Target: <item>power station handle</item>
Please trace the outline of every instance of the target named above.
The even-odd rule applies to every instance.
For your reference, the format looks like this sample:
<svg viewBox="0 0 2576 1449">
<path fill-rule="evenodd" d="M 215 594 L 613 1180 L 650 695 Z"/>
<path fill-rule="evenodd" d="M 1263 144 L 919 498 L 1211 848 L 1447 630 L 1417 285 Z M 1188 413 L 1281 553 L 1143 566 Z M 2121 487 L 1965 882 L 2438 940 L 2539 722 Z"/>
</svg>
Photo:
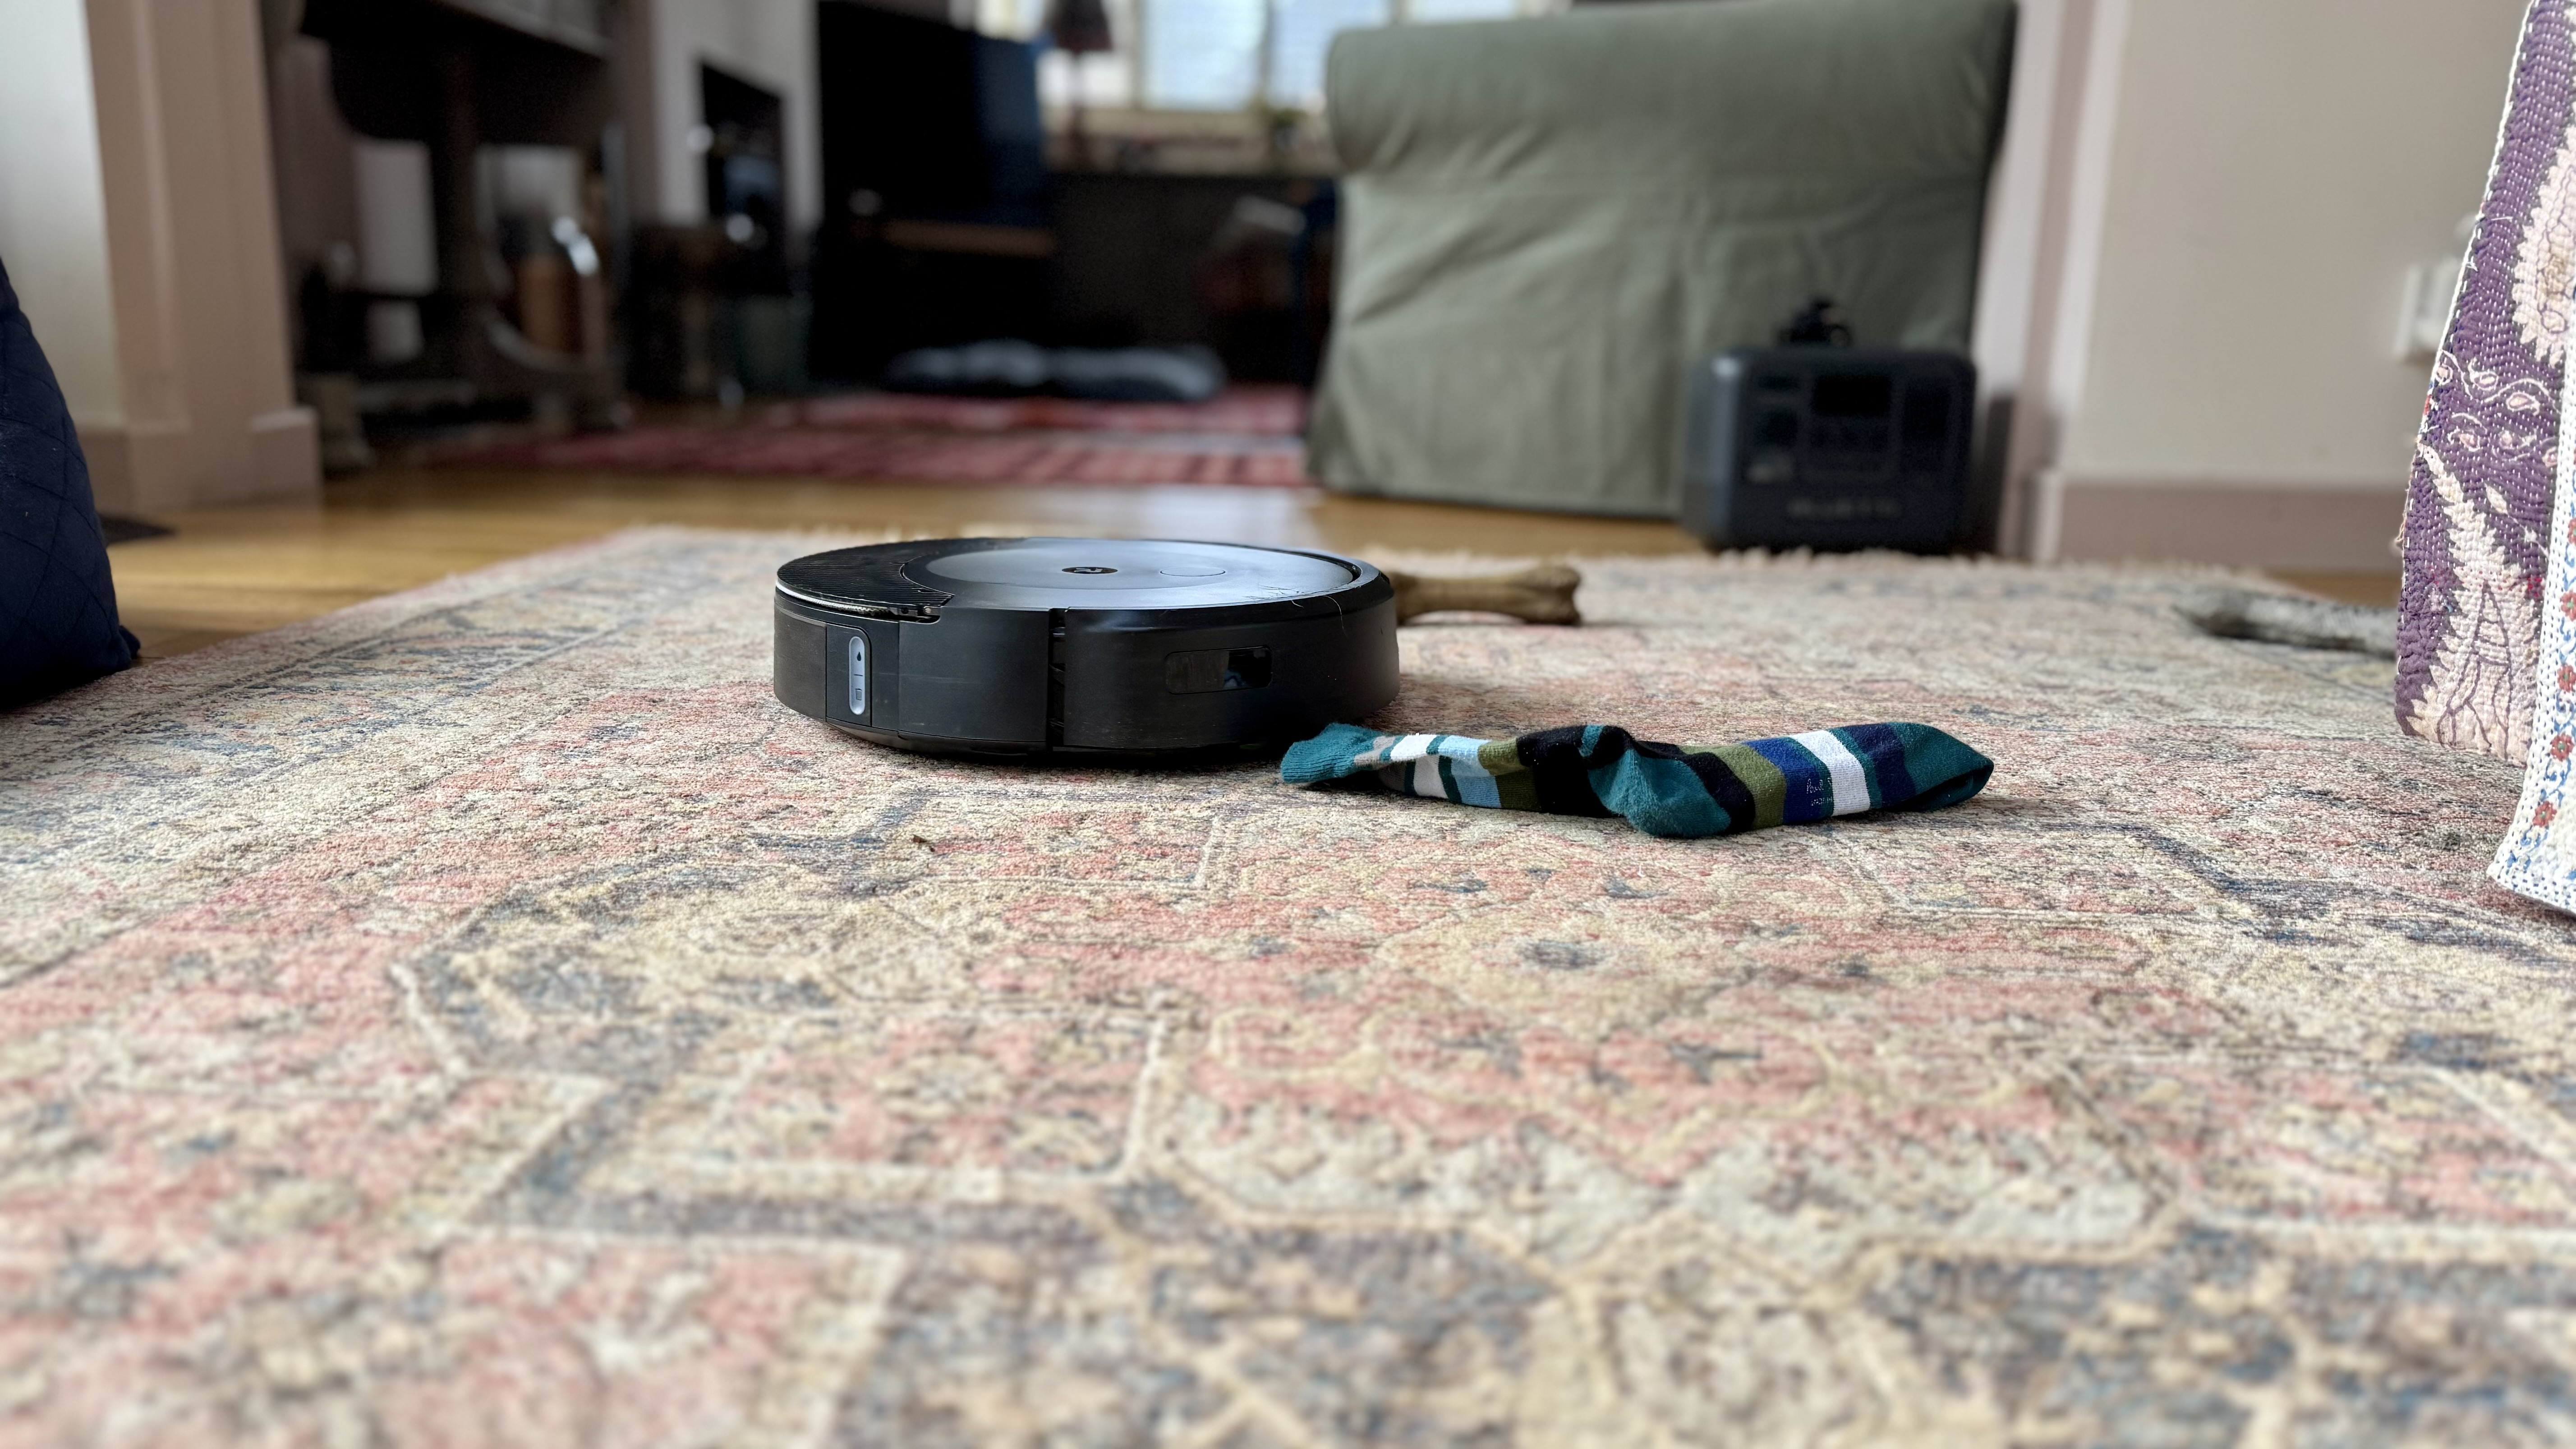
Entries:
<svg viewBox="0 0 2576 1449">
<path fill-rule="evenodd" d="M 1386 571 L 1394 588 L 1398 623 L 1407 622 L 1419 615 L 1445 611 L 1497 612 L 1532 623 L 1572 625 L 1582 622 L 1574 597 L 1582 576 L 1571 567 L 1551 564 L 1537 566 L 1514 573 L 1471 577 L 1436 577 Z"/>
</svg>

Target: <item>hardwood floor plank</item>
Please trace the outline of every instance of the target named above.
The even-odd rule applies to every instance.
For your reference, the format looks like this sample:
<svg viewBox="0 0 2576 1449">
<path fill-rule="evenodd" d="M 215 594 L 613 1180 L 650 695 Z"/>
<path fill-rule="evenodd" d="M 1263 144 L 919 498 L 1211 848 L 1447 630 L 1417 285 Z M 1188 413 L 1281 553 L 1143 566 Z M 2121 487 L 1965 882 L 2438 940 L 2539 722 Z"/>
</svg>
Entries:
<svg viewBox="0 0 2576 1449">
<path fill-rule="evenodd" d="M 2289 585 L 2337 601 L 2383 607 L 2393 606 L 2397 601 L 2402 578 L 2396 571 L 2359 573 L 2347 572 L 2275 571 L 2270 575 Z"/>
</svg>

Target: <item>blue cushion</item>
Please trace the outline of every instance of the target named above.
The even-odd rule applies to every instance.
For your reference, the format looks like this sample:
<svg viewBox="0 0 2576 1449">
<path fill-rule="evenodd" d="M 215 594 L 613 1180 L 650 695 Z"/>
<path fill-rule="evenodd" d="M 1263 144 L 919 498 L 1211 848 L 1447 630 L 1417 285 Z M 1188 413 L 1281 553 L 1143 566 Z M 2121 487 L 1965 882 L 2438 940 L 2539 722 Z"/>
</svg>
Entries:
<svg viewBox="0 0 2576 1449">
<path fill-rule="evenodd" d="M 0 708 L 20 703 L 131 665 L 138 643 L 119 623 L 106 549 L 89 482 L 87 466 L 62 394 L 6 275 L 0 265 Z"/>
</svg>

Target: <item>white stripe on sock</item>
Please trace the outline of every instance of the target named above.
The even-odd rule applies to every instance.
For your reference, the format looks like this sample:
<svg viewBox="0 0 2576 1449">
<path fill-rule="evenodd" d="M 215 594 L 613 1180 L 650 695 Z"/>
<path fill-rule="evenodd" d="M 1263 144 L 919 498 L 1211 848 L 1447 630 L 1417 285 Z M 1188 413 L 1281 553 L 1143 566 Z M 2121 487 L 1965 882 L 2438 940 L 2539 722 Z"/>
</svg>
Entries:
<svg viewBox="0 0 2576 1449">
<path fill-rule="evenodd" d="M 1417 760 L 1425 755 L 1440 736 L 1429 734 L 1416 734 L 1402 737 L 1385 756 L 1388 762 L 1395 763 Z"/>
<path fill-rule="evenodd" d="M 1833 816 L 1866 812 L 1871 807 L 1865 768 L 1837 736 L 1828 731 L 1818 730 L 1789 737 L 1816 757 L 1828 769 L 1833 789 Z"/>
<path fill-rule="evenodd" d="M 1441 759 L 1435 755 L 1427 755 L 1417 759 L 1413 766 L 1412 792 L 1424 798 L 1445 800 L 1449 798 L 1440 773 Z"/>
</svg>

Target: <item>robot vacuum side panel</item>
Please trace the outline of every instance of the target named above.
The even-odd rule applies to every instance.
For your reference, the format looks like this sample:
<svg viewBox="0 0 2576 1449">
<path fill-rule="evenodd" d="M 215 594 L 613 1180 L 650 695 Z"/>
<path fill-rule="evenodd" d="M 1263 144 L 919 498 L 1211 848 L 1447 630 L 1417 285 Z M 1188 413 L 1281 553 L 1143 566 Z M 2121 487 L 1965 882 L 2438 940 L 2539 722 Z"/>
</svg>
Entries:
<svg viewBox="0 0 2576 1449">
<path fill-rule="evenodd" d="M 774 612 L 773 681 L 775 697 L 790 708 L 813 717 L 824 717 L 826 708 L 824 673 L 827 627 L 821 623 L 780 608 Z"/>
<path fill-rule="evenodd" d="M 900 625 L 901 695 L 898 731 L 905 735 L 974 742 L 1044 747 L 1047 741 L 1051 620 L 1045 611 L 994 611 L 951 608 L 934 622 L 905 621 Z"/>
<path fill-rule="evenodd" d="M 1172 750 L 1211 740 L 1289 742 L 1340 718 L 1357 718 L 1385 704 L 1397 694 L 1393 605 L 1390 599 L 1352 614 L 1327 614 L 1304 620 L 1165 629 L 1086 628 L 1081 613 L 1071 614 L 1065 649 L 1063 743 L 1068 747 L 1119 750 Z"/>
</svg>

